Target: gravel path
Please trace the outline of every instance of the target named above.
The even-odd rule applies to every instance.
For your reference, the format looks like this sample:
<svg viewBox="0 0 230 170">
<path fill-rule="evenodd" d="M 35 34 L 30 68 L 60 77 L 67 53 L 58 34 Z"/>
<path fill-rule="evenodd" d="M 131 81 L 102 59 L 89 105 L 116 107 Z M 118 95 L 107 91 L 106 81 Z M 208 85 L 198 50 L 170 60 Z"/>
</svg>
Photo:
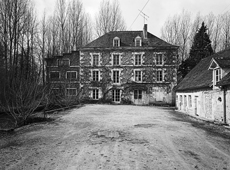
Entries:
<svg viewBox="0 0 230 170">
<path fill-rule="evenodd" d="M 216 134 L 196 126 L 191 122 L 181 119 L 176 112 L 166 108 L 143 106 L 105 105 L 87 105 L 79 109 L 73 109 L 60 118 L 52 122 L 43 123 L 26 126 L 20 129 L 8 136 L 0 139 L 0 169 L 17 169 L 30 170 L 34 169 L 67 170 L 95 170 L 99 169 L 108 170 L 158 170 L 178 169 L 182 170 L 199 169 L 210 169 L 225 170 L 230 169 L 230 139 L 226 136 Z"/>
</svg>

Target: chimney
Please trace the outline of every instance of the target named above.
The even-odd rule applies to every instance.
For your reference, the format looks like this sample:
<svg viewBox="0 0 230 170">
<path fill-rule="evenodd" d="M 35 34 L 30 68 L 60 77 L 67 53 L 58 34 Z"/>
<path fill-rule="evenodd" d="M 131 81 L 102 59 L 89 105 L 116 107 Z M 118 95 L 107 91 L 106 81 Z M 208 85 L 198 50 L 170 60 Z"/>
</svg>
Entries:
<svg viewBox="0 0 230 170">
<path fill-rule="evenodd" d="M 143 33 L 143 38 L 146 39 L 147 39 L 147 24 L 144 24 Z"/>
</svg>

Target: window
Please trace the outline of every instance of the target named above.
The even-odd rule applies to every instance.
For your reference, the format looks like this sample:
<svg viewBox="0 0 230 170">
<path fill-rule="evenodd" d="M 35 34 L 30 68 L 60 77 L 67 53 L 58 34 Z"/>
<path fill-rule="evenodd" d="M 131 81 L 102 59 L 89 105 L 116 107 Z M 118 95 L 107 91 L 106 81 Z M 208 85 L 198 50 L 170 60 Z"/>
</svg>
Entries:
<svg viewBox="0 0 230 170">
<path fill-rule="evenodd" d="M 113 101 L 116 102 L 120 102 L 120 90 L 118 89 L 114 90 L 113 89 L 112 95 L 113 93 Z"/>
<path fill-rule="evenodd" d="M 157 81 L 161 82 L 162 80 L 163 82 L 163 75 L 162 70 L 157 70 Z"/>
<path fill-rule="evenodd" d="M 139 36 L 135 38 L 135 46 L 139 47 L 140 45 L 141 47 L 141 37 Z"/>
<path fill-rule="evenodd" d="M 189 107 L 192 107 L 192 98 L 190 94 L 188 97 L 189 105 Z"/>
<path fill-rule="evenodd" d="M 184 106 L 187 106 L 187 97 L 188 96 L 184 95 Z"/>
<path fill-rule="evenodd" d="M 77 89 L 75 88 L 67 88 L 66 91 L 67 96 L 76 96 L 77 94 Z"/>
<path fill-rule="evenodd" d="M 50 79 L 59 79 L 59 72 L 57 71 L 53 72 L 50 72 Z"/>
<path fill-rule="evenodd" d="M 77 72 L 75 71 L 67 71 L 66 76 L 67 79 L 76 79 L 77 77 Z"/>
<path fill-rule="evenodd" d="M 163 63 L 163 56 L 160 52 L 160 54 L 156 54 L 156 65 L 162 65 Z"/>
<path fill-rule="evenodd" d="M 215 72 L 215 79 L 216 83 L 220 81 L 221 79 L 221 70 L 220 69 L 216 69 Z"/>
<path fill-rule="evenodd" d="M 92 96 L 94 100 L 98 100 L 99 98 L 99 89 L 93 89 L 92 93 L 93 91 Z"/>
<path fill-rule="evenodd" d="M 70 59 L 61 59 L 59 60 L 58 61 L 58 66 L 69 66 L 70 61 L 68 60 Z"/>
<path fill-rule="evenodd" d="M 142 90 L 134 90 L 134 99 L 142 99 Z"/>
<path fill-rule="evenodd" d="M 119 79 L 119 71 L 118 70 L 114 70 L 113 73 L 113 83 L 119 83 L 120 82 Z"/>
<path fill-rule="evenodd" d="M 135 81 L 137 82 L 141 82 L 142 80 L 142 71 L 137 70 L 139 71 L 137 71 L 136 69 L 135 74 Z"/>
<path fill-rule="evenodd" d="M 113 40 L 113 46 L 115 47 L 119 47 L 120 45 L 120 39 L 117 37 L 116 36 Z"/>
<path fill-rule="evenodd" d="M 116 65 L 114 66 L 119 65 L 120 65 L 120 58 L 118 54 L 114 54 L 113 57 L 113 65 Z"/>
<path fill-rule="evenodd" d="M 99 71 L 94 71 L 92 72 L 93 80 L 94 81 L 99 81 Z"/>
<path fill-rule="evenodd" d="M 141 54 L 136 54 L 135 57 L 135 65 L 141 65 Z"/>
<path fill-rule="evenodd" d="M 99 55 L 97 54 L 95 54 L 91 57 L 93 57 L 93 64 L 92 62 L 93 66 L 98 66 L 99 64 Z"/>
</svg>

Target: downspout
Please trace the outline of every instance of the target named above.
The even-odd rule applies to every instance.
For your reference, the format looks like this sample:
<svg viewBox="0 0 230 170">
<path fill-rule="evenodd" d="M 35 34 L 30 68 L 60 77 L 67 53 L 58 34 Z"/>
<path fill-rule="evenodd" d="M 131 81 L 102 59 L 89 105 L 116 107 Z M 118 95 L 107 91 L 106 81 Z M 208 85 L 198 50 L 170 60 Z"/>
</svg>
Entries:
<svg viewBox="0 0 230 170">
<path fill-rule="evenodd" d="M 226 117 L 226 87 L 223 87 L 223 112 L 224 110 L 223 114 L 225 115 L 223 115 L 224 119 L 224 124 L 227 124 Z"/>
</svg>

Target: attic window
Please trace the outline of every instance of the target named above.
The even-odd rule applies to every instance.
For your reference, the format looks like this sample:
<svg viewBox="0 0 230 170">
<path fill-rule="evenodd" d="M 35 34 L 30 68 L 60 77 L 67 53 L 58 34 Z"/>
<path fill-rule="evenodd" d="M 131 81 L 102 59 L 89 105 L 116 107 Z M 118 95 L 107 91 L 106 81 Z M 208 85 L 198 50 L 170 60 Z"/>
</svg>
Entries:
<svg viewBox="0 0 230 170">
<path fill-rule="evenodd" d="M 113 39 L 113 46 L 116 47 L 120 47 L 120 38 L 116 37 Z"/>
<path fill-rule="evenodd" d="M 138 35 L 135 39 L 135 46 L 139 47 L 140 45 L 141 47 L 141 37 L 139 36 Z"/>
</svg>

